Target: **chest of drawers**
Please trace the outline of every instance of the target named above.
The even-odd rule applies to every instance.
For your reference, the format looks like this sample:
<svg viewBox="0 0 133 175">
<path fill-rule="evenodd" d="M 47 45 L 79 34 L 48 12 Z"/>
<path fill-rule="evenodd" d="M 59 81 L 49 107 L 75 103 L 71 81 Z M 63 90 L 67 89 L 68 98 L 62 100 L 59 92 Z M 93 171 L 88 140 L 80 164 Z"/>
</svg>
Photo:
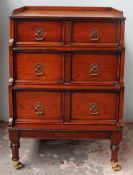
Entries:
<svg viewBox="0 0 133 175">
<path fill-rule="evenodd" d="M 19 141 L 21 137 L 29 138 L 52 139 L 111 139 L 111 156 L 112 168 L 115 170 L 120 170 L 120 166 L 118 163 L 118 146 L 122 138 L 123 120 L 122 118 L 123 112 L 124 80 L 123 82 L 124 70 L 124 57 L 125 52 L 124 45 L 124 27 L 125 19 L 122 12 L 111 8 L 95 7 L 23 7 L 13 11 L 10 17 L 10 33 L 9 60 L 10 68 L 9 91 L 9 109 L 10 113 L 9 122 L 9 137 L 11 141 L 12 154 L 12 158 L 15 168 L 21 168 L 22 164 L 19 161 Z"/>
</svg>

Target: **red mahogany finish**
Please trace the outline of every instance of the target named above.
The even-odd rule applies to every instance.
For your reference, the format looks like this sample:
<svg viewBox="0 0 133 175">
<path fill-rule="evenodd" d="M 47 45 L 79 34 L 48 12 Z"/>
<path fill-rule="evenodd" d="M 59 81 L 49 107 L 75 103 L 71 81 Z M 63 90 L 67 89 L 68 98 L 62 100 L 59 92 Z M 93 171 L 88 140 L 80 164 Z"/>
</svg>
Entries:
<svg viewBox="0 0 133 175">
<path fill-rule="evenodd" d="M 21 82 L 28 83 L 32 83 L 36 84 L 40 83 L 44 84 L 58 84 L 63 83 L 64 75 L 63 69 L 64 67 L 64 54 L 60 52 L 50 53 L 51 52 L 46 53 L 42 53 L 40 52 L 36 53 L 32 52 L 33 53 L 17 53 L 14 55 L 15 69 L 15 76 L 16 82 L 20 83 Z"/>
<path fill-rule="evenodd" d="M 102 7 L 30 7 L 24 7 L 14 10 L 10 18 L 10 35 L 9 58 L 10 68 L 9 91 L 9 110 L 10 114 L 9 121 L 9 137 L 11 141 L 12 154 L 12 158 L 15 168 L 21 168 L 22 164 L 19 161 L 19 141 L 21 137 L 29 138 L 52 139 L 111 139 L 111 155 L 112 167 L 115 171 L 120 169 L 118 162 L 118 146 L 122 138 L 123 121 L 124 75 L 124 61 L 125 57 L 124 36 L 124 27 L 125 19 L 122 12 L 115 9 Z"/>
<path fill-rule="evenodd" d="M 61 21 L 47 21 L 43 20 L 39 21 L 35 20 L 36 21 L 24 20 L 19 20 L 17 23 L 17 29 L 16 38 L 16 42 L 21 43 L 27 43 L 27 45 L 30 41 L 31 43 L 36 41 L 38 44 L 38 41 L 39 41 L 45 44 L 49 45 L 51 42 L 53 45 L 57 45 L 62 43 L 63 41 L 63 22 Z M 42 40 L 40 37 L 40 40 L 36 40 L 34 39 L 37 39 L 37 36 L 35 35 L 38 28 L 43 28 Z M 34 38 L 33 36 L 34 33 Z"/>
</svg>

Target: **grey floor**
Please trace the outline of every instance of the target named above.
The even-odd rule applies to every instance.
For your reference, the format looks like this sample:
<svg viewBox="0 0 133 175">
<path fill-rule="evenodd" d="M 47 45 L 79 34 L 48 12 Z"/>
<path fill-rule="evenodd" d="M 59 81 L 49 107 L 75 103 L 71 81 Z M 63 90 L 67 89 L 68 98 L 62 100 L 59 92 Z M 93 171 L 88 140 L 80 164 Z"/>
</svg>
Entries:
<svg viewBox="0 0 133 175">
<path fill-rule="evenodd" d="M 15 170 L 12 165 L 11 158 L 11 151 L 9 147 L 9 144 L 7 128 L 3 126 L 0 130 L 0 175 L 115 175 L 113 174 L 120 175 L 133 175 L 133 125 L 126 125 L 124 129 L 123 140 L 120 146 L 119 161 L 122 167 L 122 170 L 118 172 L 113 172 L 111 168 L 110 161 L 110 142 L 105 140 L 93 140 L 77 141 L 79 140 L 74 141 L 66 140 L 68 141 L 62 140 L 41 140 L 21 139 L 21 143 L 20 156 L 21 160 L 25 165 L 23 169 L 19 170 Z"/>
</svg>

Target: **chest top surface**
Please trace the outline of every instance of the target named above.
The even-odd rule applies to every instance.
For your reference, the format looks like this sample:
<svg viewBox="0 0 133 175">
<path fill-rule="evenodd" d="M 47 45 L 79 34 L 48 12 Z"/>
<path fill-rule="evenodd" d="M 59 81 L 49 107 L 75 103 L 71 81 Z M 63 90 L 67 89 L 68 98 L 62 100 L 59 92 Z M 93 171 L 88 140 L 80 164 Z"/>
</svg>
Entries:
<svg viewBox="0 0 133 175">
<path fill-rule="evenodd" d="M 111 18 L 124 19 L 123 12 L 112 8 L 110 7 L 64 7 L 44 6 L 25 6 L 14 10 L 11 15 L 10 17 L 13 18 L 43 18 L 47 17 L 56 18 L 93 18 L 91 19 L 100 18 L 105 18 L 109 19 Z"/>
</svg>

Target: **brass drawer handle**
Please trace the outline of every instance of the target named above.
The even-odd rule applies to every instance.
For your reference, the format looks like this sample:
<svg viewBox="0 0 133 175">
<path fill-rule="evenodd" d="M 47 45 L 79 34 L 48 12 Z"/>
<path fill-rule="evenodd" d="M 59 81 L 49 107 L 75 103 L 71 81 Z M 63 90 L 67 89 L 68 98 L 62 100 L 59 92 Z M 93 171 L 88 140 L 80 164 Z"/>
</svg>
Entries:
<svg viewBox="0 0 133 175">
<path fill-rule="evenodd" d="M 43 115 L 44 113 L 44 111 L 43 106 L 41 102 L 37 102 L 35 105 L 35 113 L 38 115 Z"/>
<path fill-rule="evenodd" d="M 42 41 L 44 38 L 45 37 L 44 30 L 42 27 L 37 27 L 35 30 L 35 32 L 34 37 L 36 41 Z"/>
<path fill-rule="evenodd" d="M 34 71 L 37 76 L 43 75 L 44 73 L 44 68 L 43 64 L 36 64 L 35 67 Z"/>
<path fill-rule="evenodd" d="M 89 113 L 92 115 L 98 115 L 99 113 L 98 107 L 96 103 L 91 103 L 89 107 Z"/>
<path fill-rule="evenodd" d="M 99 39 L 99 32 L 95 29 L 93 29 L 90 35 L 90 40 L 93 41 L 98 41 Z"/>
<path fill-rule="evenodd" d="M 91 64 L 90 67 L 90 75 L 93 76 L 98 76 L 99 74 L 99 65 L 97 64 Z"/>
</svg>

